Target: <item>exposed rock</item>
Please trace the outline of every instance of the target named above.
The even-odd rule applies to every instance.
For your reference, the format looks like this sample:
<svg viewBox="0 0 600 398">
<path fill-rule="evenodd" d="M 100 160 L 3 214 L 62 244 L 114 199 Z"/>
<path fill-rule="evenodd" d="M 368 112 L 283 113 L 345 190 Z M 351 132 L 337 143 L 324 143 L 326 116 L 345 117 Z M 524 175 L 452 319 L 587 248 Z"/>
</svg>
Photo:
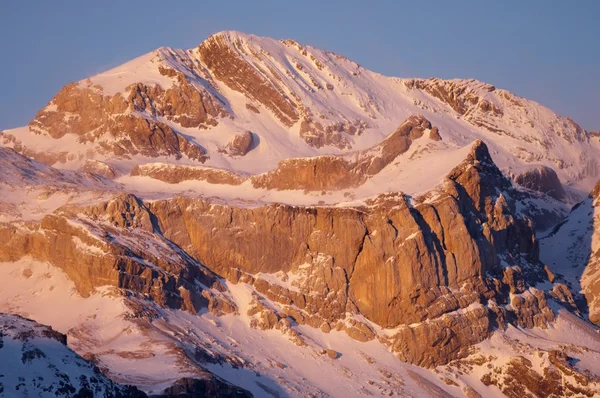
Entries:
<svg viewBox="0 0 600 398">
<path fill-rule="evenodd" d="M 466 160 L 452 170 L 433 200 L 410 200 L 402 195 L 381 195 L 360 208 L 284 206 L 237 207 L 216 204 L 203 199 L 179 198 L 144 202 L 129 194 L 98 205 L 68 207 L 27 226 L 2 225 L 0 229 L 0 261 L 11 261 L 26 255 L 52 263 L 62 268 L 84 294 L 101 285 L 111 285 L 143 294 L 161 305 L 195 312 L 206 307 L 218 314 L 235 310 L 216 274 L 252 285 L 263 297 L 286 306 L 285 315 L 263 308 L 253 314 L 256 328 L 280 329 L 302 344 L 302 339 L 290 325 L 290 318 L 319 329 L 325 322 L 363 342 L 377 337 L 370 325 L 355 320 L 347 314 L 358 314 L 383 328 L 403 327 L 386 343 L 404 360 L 424 366 L 436 366 L 464 354 L 465 348 L 487 337 L 492 328 L 512 323 L 526 327 L 543 326 L 553 318 L 543 292 L 528 288 L 529 284 L 546 279 L 531 222 L 517 215 L 512 185 L 495 166 L 484 143 L 476 142 Z M 380 157 L 385 163 L 409 140 L 418 137 L 431 126 L 424 118 L 414 117 L 382 144 Z M 296 274 L 292 289 L 263 280 L 258 274 Z"/>
<path fill-rule="evenodd" d="M 259 71 L 256 67 L 249 64 L 239 55 L 246 51 L 240 42 L 226 34 L 216 34 L 205 40 L 198 48 L 201 60 L 217 79 L 221 81 L 231 89 L 246 95 L 248 99 L 258 102 L 274 113 L 277 118 L 286 126 L 290 127 L 299 120 L 297 109 L 298 104 L 284 93 L 279 81 L 277 81 L 275 75 L 269 75 L 264 71 Z"/>
<path fill-rule="evenodd" d="M 362 184 L 371 176 L 375 175 L 409 149 L 413 140 L 421 137 L 425 131 L 432 128 L 431 123 L 421 115 L 413 115 L 400 125 L 395 132 L 391 134 L 381 143 L 370 149 L 339 156 L 334 155 L 311 158 L 289 159 L 282 161 L 276 169 L 251 178 L 252 182 L 255 187 L 280 190 L 291 189 L 302 189 L 312 191 L 319 190 L 335 190 L 356 187 Z"/>
<path fill-rule="evenodd" d="M 46 216 L 39 223 L 34 222 L 20 228 L 10 224 L 0 224 L 0 260 L 13 261 L 27 255 L 42 261 L 48 261 L 60 268 L 72 279 L 81 294 L 87 296 L 97 287 L 106 285 L 126 289 L 143 294 L 163 306 L 183 309 L 194 312 L 207 307 L 232 312 L 230 303 L 218 304 L 214 301 L 227 301 L 220 292 L 223 288 L 218 278 L 163 237 L 155 233 L 153 217 L 142 203 L 132 195 L 124 195 L 103 204 L 81 208 L 65 209 L 62 213 Z M 212 294 L 206 296 L 196 283 L 213 288 Z"/>
<path fill-rule="evenodd" d="M 363 120 L 346 121 L 328 124 L 324 124 L 324 120 L 315 121 L 309 112 L 301 121 L 299 133 L 301 138 L 309 145 L 316 148 L 320 148 L 326 146 L 332 146 L 341 149 L 352 149 L 352 142 L 349 136 L 360 135 L 370 126 Z"/>
<path fill-rule="evenodd" d="M 192 180 L 199 180 L 214 184 L 239 185 L 246 180 L 246 177 L 239 175 L 227 170 L 198 166 L 177 165 L 158 163 L 151 163 L 149 164 L 137 165 L 133 167 L 130 173 L 131 176 L 145 176 L 149 177 L 172 184 L 176 184 L 183 181 Z"/>
<path fill-rule="evenodd" d="M 595 386 L 590 386 L 590 376 L 584 375 L 568 364 L 565 355 L 552 350 L 547 354 L 550 364 L 542 369 L 542 375 L 537 371 L 530 360 L 522 356 L 513 358 L 506 367 L 498 372 L 484 374 L 480 380 L 486 385 L 496 385 L 505 396 L 512 398 L 535 397 L 549 397 L 580 396 L 593 397 L 600 392 Z M 567 376 L 575 376 L 576 381 L 572 383 L 568 381 Z"/>
<path fill-rule="evenodd" d="M 156 396 L 156 398 L 169 397 L 185 398 L 208 397 L 223 398 L 230 397 L 250 398 L 254 396 L 249 392 L 239 387 L 233 385 L 211 374 L 211 377 L 203 379 L 191 378 L 182 378 L 178 380 L 172 385 L 164 390 L 161 395 Z"/>
<path fill-rule="evenodd" d="M 332 359 L 336 359 L 339 357 L 339 353 L 337 351 L 330 349 L 324 349 L 323 351 L 322 349 L 322 354 L 327 356 Z"/>
<path fill-rule="evenodd" d="M 442 139 L 442 138 L 437 127 L 433 127 L 430 132 L 429 138 L 434 141 L 441 141 Z"/>
<path fill-rule="evenodd" d="M 115 133 L 116 142 L 110 143 L 101 141 L 100 146 L 107 152 L 122 156 L 128 154 L 135 155 L 139 154 L 150 157 L 167 156 L 173 156 L 180 159 L 184 155 L 191 159 L 204 163 L 208 158 L 204 149 L 196 144 L 189 141 L 184 137 L 174 131 L 167 125 L 143 118 L 137 117 L 130 115 L 124 115 L 116 117 L 108 123 L 108 130 L 115 132 L 125 132 L 121 134 Z"/>
<path fill-rule="evenodd" d="M 546 327 L 548 323 L 554 320 L 554 314 L 548 306 L 544 292 L 531 287 L 525 294 L 519 295 L 513 295 L 511 299 L 511 304 L 517 319 L 517 325 L 527 328 L 540 327 Z"/>
<path fill-rule="evenodd" d="M 147 113 L 153 116 L 162 116 L 179 124 L 183 127 L 199 127 L 216 126 L 218 117 L 229 116 L 217 99 L 206 90 L 200 89 L 190 83 L 183 73 L 177 72 L 177 84 L 165 91 L 158 86 L 149 86 L 139 83 L 133 85 L 128 88 L 129 93 L 128 102 L 132 108 L 138 111 Z"/>
<path fill-rule="evenodd" d="M 150 87 L 140 83 L 128 87 L 125 95 L 118 93 L 112 96 L 105 95 L 100 87 L 74 83 L 67 84 L 47 106 L 40 111 L 29 125 L 31 130 L 39 134 L 46 134 L 57 139 L 67 134 L 77 135 L 80 142 L 94 142 L 100 147 L 99 151 L 122 156 L 139 154 L 154 157 L 163 155 L 179 157 L 186 155 L 193 160 L 206 161 L 206 154 L 203 148 L 187 139 L 164 124 L 148 119 L 158 115 L 186 127 L 199 127 L 218 124 L 216 118 L 227 116 L 226 112 L 215 98 L 205 90 L 200 90 L 188 82 L 182 73 L 177 73 L 177 84 L 165 91 L 158 86 Z M 41 160 L 50 164 L 68 159 L 53 159 Z M 140 114 L 126 113 L 137 110 Z M 23 153 L 30 149 L 21 147 Z"/>
<path fill-rule="evenodd" d="M 233 208 L 184 199 L 152 202 L 150 209 L 157 218 L 164 234 L 216 272 L 235 281 L 246 281 L 270 299 L 300 309 L 288 312 L 296 321 L 320 327 L 323 323 L 343 319 L 347 311 L 356 311 L 381 326 L 390 327 L 433 319 L 461 308 L 465 308 L 484 297 L 495 297 L 499 304 L 510 302 L 503 292 L 520 279 L 531 280 L 544 279 L 543 265 L 539 263 L 536 243 L 531 224 L 515 215 L 512 205 L 504 196 L 496 194 L 496 186 L 511 192 L 510 184 L 494 165 L 484 144 L 479 141 L 465 162 L 450 173 L 445 189 L 447 193 L 440 192 L 435 202 L 410 206 L 403 197 L 381 197 L 366 209 L 320 208 L 301 208 L 273 205 L 250 209 Z M 482 307 L 454 320 L 448 326 L 443 316 L 437 329 L 435 321 L 418 330 L 416 341 L 426 341 L 431 336 L 430 348 L 436 341 L 441 327 L 449 333 L 439 356 L 425 362 L 420 356 L 432 355 L 427 350 L 402 354 L 410 361 L 421 362 L 427 366 L 443 362 L 460 354 L 459 348 L 481 341 L 490 332 L 488 310 Z M 544 298 L 536 293 L 529 299 L 514 299 L 518 309 L 514 316 L 518 323 L 543 325 L 551 317 Z M 314 271 L 308 268 L 297 292 L 243 274 L 294 272 L 308 260 L 316 265 Z M 522 270 L 503 285 L 499 253 Z M 465 333 L 467 323 L 479 328 L 471 333 Z M 202 214 L 202 224 L 184 221 L 195 218 Z M 484 277 L 489 274 L 499 276 L 495 282 Z M 499 314 L 506 318 L 504 308 Z M 285 246 L 291 250 L 280 251 Z"/>
<path fill-rule="evenodd" d="M 117 175 L 116 170 L 111 166 L 103 162 L 96 160 L 89 159 L 80 170 L 89 173 L 93 173 L 111 179 L 115 178 Z"/>
<path fill-rule="evenodd" d="M 593 189 L 590 194 L 590 197 L 594 199 L 600 199 L 600 181 L 598 181 Z"/>
<path fill-rule="evenodd" d="M 405 85 L 409 88 L 415 88 L 423 90 L 446 103 L 461 115 L 467 113 L 470 107 L 479 103 L 480 99 L 474 89 L 461 81 L 448 81 L 435 78 L 429 79 L 420 79 L 406 80 Z M 491 110 L 495 113 L 501 113 L 501 110 L 491 106 L 488 102 L 483 102 L 481 107 L 486 110 Z M 486 91 L 494 91 L 496 87 L 483 83 L 476 82 Z"/>
<path fill-rule="evenodd" d="M 537 166 L 526 171 L 520 174 L 515 177 L 515 182 L 523 187 L 546 194 L 558 200 L 566 200 L 566 193 L 555 171 L 549 167 L 541 166 Z"/>
<path fill-rule="evenodd" d="M 245 131 L 238 134 L 226 145 L 225 151 L 231 156 L 245 156 L 250 150 L 254 148 L 255 144 L 254 135 L 251 131 Z"/>
<path fill-rule="evenodd" d="M 464 315 L 452 314 L 443 316 L 431 322 L 424 322 L 414 326 L 403 327 L 391 339 L 391 349 L 401 360 L 426 367 L 432 367 L 447 363 L 449 359 L 461 357 L 468 354 L 469 347 L 487 338 L 490 332 L 490 322 L 487 310 L 480 306 L 466 312 Z"/>
<path fill-rule="evenodd" d="M 245 107 L 254 113 L 259 114 L 260 112 L 254 105 L 247 103 L 246 103 Z"/>
</svg>

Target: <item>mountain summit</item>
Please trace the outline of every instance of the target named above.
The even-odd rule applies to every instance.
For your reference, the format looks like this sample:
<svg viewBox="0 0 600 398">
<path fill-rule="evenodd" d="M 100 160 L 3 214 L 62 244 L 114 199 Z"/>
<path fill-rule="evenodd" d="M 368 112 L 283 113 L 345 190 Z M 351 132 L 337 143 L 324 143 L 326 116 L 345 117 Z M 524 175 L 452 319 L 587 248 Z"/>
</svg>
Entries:
<svg viewBox="0 0 600 398">
<path fill-rule="evenodd" d="M 297 43 L 228 31 L 212 35 L 194 49 L 182 50 L 163 47 L 106 72 L 66 85 L 26 126 L 0 133 L 0 311 L 28 317 L 68 335 L 69 348 L 86 359 L 85 369 L 97 367 L 106 392 L 132 385 L 151 396 L 510 396 L 593 396 L 600 393 L 599 351 L 598 192 L 600 140 L 568 118 L 557 115 L 541 105 L 479 81 L 387 77 L 368 70 L 342 56 Z M 19 319 L 23 329 L 42 327 Z"/>
<path fill-rule="evenodd" d="M 213 34 L 193 50 L 177 50 L 163 47 L 109 71 L 64 87 L 27 127 L 3 132 L 4 145 L 50 165 L 87 170 L 99 165 L 117 176 L 128 175 L 133 165 L 153 161 L 172 165 L 205 166 L 241 173 L 258 174 L 274 170 L 281 161 L 292 158 L 347 154 L 374 147 L 412 115 L 423 115 L 436 129 L 437 142 L 427 144 L 427 155 L 421 149 L 419 159 L 449 158 L 476 139 L 486 141 L 501 169 L 516 175 L 540 165 L 553 169 L 561 181 L 581 195 L 592 188 L 600 172 L 596 159 L 600 141 L 569 119 L 557 115 L 540 105 L 476 80 L 404 79 L 387 77 L 367 70 L 342 56 L 287 40 L 281 41 L 230 31 Z M 251 131 L 251 141 L 243 153 L 227 150 L 241 133 Z M 408 171 L 414 161 L 401 167 Z M 452 165 L 440 165 L 447 172 Z M 435 183 L 443 172 L 430 180 Z"/>
</svg>

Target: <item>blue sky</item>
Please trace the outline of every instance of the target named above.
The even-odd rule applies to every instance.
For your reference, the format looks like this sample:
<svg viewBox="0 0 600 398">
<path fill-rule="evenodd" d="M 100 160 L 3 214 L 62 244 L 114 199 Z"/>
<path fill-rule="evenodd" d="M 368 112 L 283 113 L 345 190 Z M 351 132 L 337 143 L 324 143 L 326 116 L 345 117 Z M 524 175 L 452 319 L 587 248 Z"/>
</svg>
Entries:
<svg viewBox="0 0 600 398">
<path fill-rule="evenodd" d="M 397 1 L 327 1 L 156 1 L 152 0 L 54 1 L 0 1 L 0 48 L 2 52 L 0 64 L 0 130 L 25 125 L 53 96 L 65 84 L 108 69 L 160 46 L 192 48 L 212 33 L 223 30 L 236 30 L 276 38 L 292 38 L 299 42 L 342 54 L 368 68 L 383 74 L 404 77 L 476 78 L 542 103 L 559 113 L 571 117 L 587 129 L 600 129 L 600 0 L 565 1 L 551 0 L 507 1 L 429 1 L 425 0 Z"/>
</svg>

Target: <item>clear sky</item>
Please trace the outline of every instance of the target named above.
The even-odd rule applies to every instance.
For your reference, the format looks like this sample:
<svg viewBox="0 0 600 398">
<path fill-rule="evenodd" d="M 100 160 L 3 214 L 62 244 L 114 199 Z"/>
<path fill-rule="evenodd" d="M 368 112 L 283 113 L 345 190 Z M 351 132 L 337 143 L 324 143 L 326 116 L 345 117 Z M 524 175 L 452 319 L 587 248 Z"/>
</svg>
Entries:
<svg viewBox="0 0 600 398">
<path fill-rule="evenodd" d="M 10 1 L 0 1 L 0 130 L 27 124 L 64 84 L 108 69 L 161 46 L 188 48 L 196 46 L 207 36 L 220 30 L 236 30 L 280 39 L 292 38 L 299 42 L 342 54 L 371 70 L 388 75 L 406 77 L 476 78 L 542 103 L 560 114 L 571 117 L 588 130 L 600 129 L 600 0 L 564 1 L 560 0 L 478 1 L 465 0 L 445 1 L 412 0 L 408 1 L 347 0 L 261 1 L 170 1 L 104 0 L 100 1 L 68 0 Z"/>
</svg>

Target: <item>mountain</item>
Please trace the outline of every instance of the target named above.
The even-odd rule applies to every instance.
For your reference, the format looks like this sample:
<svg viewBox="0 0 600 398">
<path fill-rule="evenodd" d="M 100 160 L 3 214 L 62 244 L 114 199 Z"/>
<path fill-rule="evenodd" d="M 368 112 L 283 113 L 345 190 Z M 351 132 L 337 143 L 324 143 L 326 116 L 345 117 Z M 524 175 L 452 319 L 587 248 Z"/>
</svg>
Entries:
<svg viewBox="0 0 600 398">
<path fill-rule="evenodd" d="M 159 49 L 109 71 L 66 86 L 24 127 L 2 132 L 0 187 L 0 311 L 26 316 L 68 335 L 69 348 L 90 361 L 115 383 L 133 385 L 151 396 L 409 396 L 593 396 L 600 393 L 596 220 L 600 143 L 597 135 L 531 101 L 475 80 L 401 79 L 378 75 L 343 57 L 288 40 L 279 41 L 235 32 L 220 32 L 191 50 Z"/>
<path fill-rule="evenodd" d="M 0 314 L 0 355 L 2 359 L 0 392 L 9 396 L 67 396 L 132 397 L 144 397 L 145 395 L 134 387 L 117 385 L 109 380 L 94 366 L 66 347 L 66 336 L 33 321 L 12 314 Z"/>
</svg>

